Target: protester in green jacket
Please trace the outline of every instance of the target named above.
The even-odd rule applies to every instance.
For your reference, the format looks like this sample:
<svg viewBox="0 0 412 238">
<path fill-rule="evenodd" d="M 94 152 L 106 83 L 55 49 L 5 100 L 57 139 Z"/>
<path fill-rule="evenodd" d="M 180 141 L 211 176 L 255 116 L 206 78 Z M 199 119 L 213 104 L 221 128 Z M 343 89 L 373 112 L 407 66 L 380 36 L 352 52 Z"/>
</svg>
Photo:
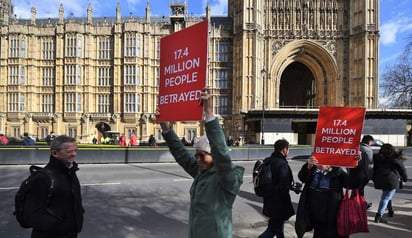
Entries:
<svg viewBox="0 0 412 238">
<path fill-rule="evenodd" d="M 223 132 L 215 115 L 214 117 L 211 100 L 211 95 L 205 90 L 202 94 L 200 99 L 202 104 L 205 118 L 205 127 L 207 136 L 203 136 L 195 142 L 196 153 L 194 155 L 188 151 L 174 131 L 170 128 L 168 123 L 160 122 L 163 132 L 163 136 L 167 143 L 174 158 L 183 169 L 194 178 L 190 191 L 190 195 L 191 203 L 189 217 L 189 238 L 227 238 L 232 237 L 232 205 L 243 181 L 244 168 L 233 164 L 230 157 Z M 161 115 L 158 109 L 157 116 Z"/>
</svg>

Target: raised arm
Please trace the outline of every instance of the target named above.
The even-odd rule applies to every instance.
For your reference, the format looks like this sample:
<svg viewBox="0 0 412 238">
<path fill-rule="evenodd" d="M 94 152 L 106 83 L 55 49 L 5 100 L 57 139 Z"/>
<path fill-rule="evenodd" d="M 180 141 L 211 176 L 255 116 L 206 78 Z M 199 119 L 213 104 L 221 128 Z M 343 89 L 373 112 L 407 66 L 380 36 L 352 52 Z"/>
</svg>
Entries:
<svg viewBox="0 0 412 238">
<path fill-rule="evenodd" d="M 204 118 L 205 122 L 207 122 L 212 120 L 216 117 L 215 116 L 213 112 L 212 103 L 211 99 L 212 100 L 211 94 L 210 94 L 208 89 L 206 87 L 201 94 L 200 101 L 200 103 L 203 107 Z"/>
<path fill-rule="evenodd" d="M 188 174 L 194 178 L 200 173 L 199 165 L 193 155 L 193 154 L 188 151 L 185 146 L 180 139 L 176 134 L 172 128 L 170 128 L 170 122 L 159 122 L 162 129 L 162 135 L 166 142 L 169 148 L 171 153 L 176 161 Z M 157 107 L 156 113 L 156 117 L 160 117 L 160 111 Z"/>
</svg>

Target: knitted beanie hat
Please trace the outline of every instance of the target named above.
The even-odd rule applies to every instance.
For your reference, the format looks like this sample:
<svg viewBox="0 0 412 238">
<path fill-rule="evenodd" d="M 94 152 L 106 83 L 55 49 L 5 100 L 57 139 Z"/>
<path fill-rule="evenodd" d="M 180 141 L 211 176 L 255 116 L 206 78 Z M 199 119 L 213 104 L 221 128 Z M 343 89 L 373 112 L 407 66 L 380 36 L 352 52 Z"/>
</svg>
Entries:
<svg viewBox="0 0 412 238">
<path fill-rule="evenodd" d="M 197 151 L 198 150 L 203 151 L 209 153 L 210 155 L 211 151 L 210 145 L 208 139 L 206 135 L 203 135 L 196 141 L 194 145 Z"/>
</svg>

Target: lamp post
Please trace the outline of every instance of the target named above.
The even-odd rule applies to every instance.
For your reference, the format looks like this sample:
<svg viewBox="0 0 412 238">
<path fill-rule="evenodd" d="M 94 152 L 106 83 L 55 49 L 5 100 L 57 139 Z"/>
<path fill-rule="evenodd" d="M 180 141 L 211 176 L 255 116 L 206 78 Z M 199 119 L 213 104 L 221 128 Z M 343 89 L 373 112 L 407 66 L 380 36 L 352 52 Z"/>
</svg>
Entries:
<svg viewBox="0 0 412 238">
<path fill-rule="evenodd" d="M 264 68 L 261 70 L 262 82 L 262 112 L 261 129 L 261 145 L 263 145 L 265 144 L 264 135 L 264 127 L 265 109 L 264 105 L 265 97 L 265 76 L 266 72 Z"/>
</svg>

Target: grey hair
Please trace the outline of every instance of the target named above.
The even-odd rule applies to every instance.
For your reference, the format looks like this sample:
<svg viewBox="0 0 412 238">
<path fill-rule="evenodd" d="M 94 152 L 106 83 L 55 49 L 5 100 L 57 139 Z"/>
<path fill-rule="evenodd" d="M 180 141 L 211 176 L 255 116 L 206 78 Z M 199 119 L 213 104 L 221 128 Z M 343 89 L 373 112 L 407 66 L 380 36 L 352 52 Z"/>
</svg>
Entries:
<svg viewBox="0 0 412 238">
<path fill-rule="evenodd" d="M 60 151 L 63 147 L 65 143 L 72 143 L 77 141 L 73 138 L 65 135 L 61 135 L 54 138 L 51 143 L 50 150 L 53 151 L 53 150 Z"/>
</svg>

